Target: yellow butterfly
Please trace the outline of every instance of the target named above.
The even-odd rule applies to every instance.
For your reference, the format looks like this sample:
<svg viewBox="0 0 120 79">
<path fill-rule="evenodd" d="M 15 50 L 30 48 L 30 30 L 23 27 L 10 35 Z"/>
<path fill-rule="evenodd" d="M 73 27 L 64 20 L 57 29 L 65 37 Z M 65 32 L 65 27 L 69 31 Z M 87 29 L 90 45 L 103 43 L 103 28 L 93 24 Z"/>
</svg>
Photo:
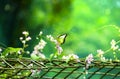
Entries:
<svg viewBox="0 0 120 79">
<path fill-rule="evenodd" d="M 58 35 L 57 40 L 60 45 L 65 43 L 65 42 L 67 35 L 68 34 L 63 34 L 59 36 Z"/>
</svg>

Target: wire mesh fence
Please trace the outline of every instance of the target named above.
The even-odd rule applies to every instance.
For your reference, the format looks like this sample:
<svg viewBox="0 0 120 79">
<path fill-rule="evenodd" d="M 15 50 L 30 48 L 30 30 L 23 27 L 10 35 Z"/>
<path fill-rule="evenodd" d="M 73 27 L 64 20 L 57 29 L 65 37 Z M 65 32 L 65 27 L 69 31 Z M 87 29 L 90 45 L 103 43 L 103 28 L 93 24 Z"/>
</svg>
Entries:
<svg viewBox="0 0 120 79">
<path fill-rule="evenodd" d="M 118 61 L 105 62 L 97 61 L 92 62 L 92 63 L 87 70 L 87 75 L 86 72 L 85 65 L 85 61 L 83 60 L 82 59 L 79 63 L 75 61 L 71 61 L 67 63 L 63 60 L 54 60 L 50 61 L 46 59 L 47 60 L 42 60 L 38 61 L 32 60 L 28 58 L 17 59 L 13 58 L 6 59 L 0 58 L 0 79 L 84 79 L 82 78 L 86 77 L 86 79 L 120 79 L 120 62 Z"/>
</svg>

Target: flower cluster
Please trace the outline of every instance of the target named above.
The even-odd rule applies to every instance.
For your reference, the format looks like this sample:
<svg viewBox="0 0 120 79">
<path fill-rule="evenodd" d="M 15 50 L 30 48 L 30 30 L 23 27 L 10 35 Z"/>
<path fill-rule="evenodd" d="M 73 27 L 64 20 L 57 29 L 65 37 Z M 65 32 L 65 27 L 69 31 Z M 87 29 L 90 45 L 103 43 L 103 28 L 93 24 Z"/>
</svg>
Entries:
<svg viewBox="0 0 120 79">
<path fill-rule="evenodd" d="M 77 62 L 80 62 L 79 57 L 77 55 L 73 54 L 69 54 L 68 56 L 63 56 L 62 59 L 65 60 L 66 60 L 66 62 L 73 60 Z"/>
<path fill-rule="evenodd" d="M 31 69 L 31 75 L 33 76 L 40 73 L 41 69 L 34 69 L 36 70 Z M 33 68 L 35 66 L 33 64 L 29 64 L 28 66 L 29 68 Z"/>
<path fill-rule="evenodd" d="M 58 53 L 59 56 L 63 51 L 63 50 L 58 41 L 51 35 L 47 35 L 47 37 L 51 42 L 55 43 L 56 47 L 55 48 L 57 49 Z"/>
<path fill-rule="evenodd" d="M 57 39 L 56 39 L 51 35 L 47 35 L 46 37 L 52 42 L 55 44 L 55 49 L 57 49 L 57 52 L 54 53 L 50 55 L 51 58 L 49 59 L 55 58 L 59 58 L 66 61 L 68 64 L 71 61 L 75 61 L 77 63 L 81 62 L 78 55 L 74 54 L 70 54 L 66 56 L 60 53 L 64 52 L 63 51 L 63 50 L 61 46 L 62 42 L 61 44 L 61 40 Z M 45 47 L 47 43 L 47 42 L 42 39 L 41 36 L 43 34 L 42 30 L 39 34 L 39 36 L 35 38 L 39 40 L 38 44 L 34 46 L 34 48 L 30 55 L 33 60 L 37 60 L 44 59 L 46 58 L 44 54 L 43 55 L 43 50 Z M 106 53 L 110 51 L 111 52 L 112 50 L 113 56 L 117 61 L 118 59 L 116 53 L 116 52 L 120 51 L 119 46 L 117 45 L 120 41 L 116 42 L 115 40 L 112 40 L 110 44 L 111 44 L 111 46 L 109 50 L 105 51 L 101 50 L 102 49 L 97 50 L 97 59 L 99 59 L 103 62 L 105 62 L 109 60 L 105 58 L 104 55 Z M 22 42 L 23 46 L 23 48 L 7 48 L 10 50 L 6 52 L 8 52 L 8 53 L 5 52 L 6 57 L 8 54 L 9 56 L 9 52 L 13 54 L 10 55 L 12 55 L 14 54 L 15 56 L 15 53 L 17 53 L 16 55 L 20 55 L 24 52 L 28 53 L 26 52 L 28 51 L 24 51 L 24 49 L 29 45 L 25 44 L 32 39 L 31 38 L 29 35 L 29 32 L 25 31 L 21 33 L 25 36 L 24 37 L 20 37 L 20 41 Z M 84 79 L 87 79 L 86 75 L 88 74 L 88 69 L 93 61 L 95 60 L 93 56 L 93 54 L 89 54 L 84 61 L 85 63 L 85 67 L 82 68 L 85 70 L 84 73 L 85 74 Z M 31 75 L 36 75 L 36 74 L 40 75 L 39 74 L 41 71 L 41 69 L 32 70 L 31 68 Z M 34 64 L 29 64 L 28 67 L 33 68 L 34 66 Z M 44 65 L 45 64 L 41 61 L 42 62 L 38 62 L 40 63 Z M 0 55 L 2 50 L 0 47 Z M 112 61 L 111 58 L 110 61 Z M 63 37 L 65 37 L 64 35 Z M 29 53 L 29 51 L 27 52 Z M 2 58 L 2 55 L 1 56 Z"/>
<path fill-rule="evenodd" d="M 33 51 L 31 55 L 31 56 L 33 59 L 37 59 L 35 60 L 42 58 L 40 59 L 45 59 L 45 55 L 43 53 L 42 55 L 42 50 L 43 50 L 46 44 L 46 43 L 42 38 L 39 43 L 37 43 L 39 44 L 35 46 Z"/>
<path fill-rule="evenodd" d="M 52 42 L 55 42 L 53 43 L 57 44 L 57 40 L 51 35 L 47 35 L 46 37 Z"/>
<path fill-rule="evenodd" d="M 107 61 L 103 55 L 105 52 L 100 49 L 98 50 L 97 51 L 98 54 L 97 55 L 100 59 L 100 60 L 104 62 Z"/>
<path fill-rule="evenodd" d="M 56 48 L 57 49 L 59 56 L 63 51 L 62 47 L 58 44 L 57 43 Z"/>
<path fill-rule="evenodd" d="M 85 61 L 86 63 L 86 70 L 88 68 L 91 63 L 94 59 L 93 60 L 93 56 L 94 55 L 90 54 L 86 57 Z"/>
<path fill-rule="evenodd" d="M 25 36 L 24 37 L 20 37 L 20 40 L 23 44 L 23 49 L 27 47 L 28 45 L 25 43 L 31 40 L 31 36 L 30 38 L 29 33 L 30 32 L 24 31 L 21 33 Z"/>
<path fill-rule="evenodd" d="M 111 48 L 112 50 L 116 50 L 120 47 L 119 46 L 115 44 L 117 44 L 115 40 L 112 40 L 110 44 L 111 44 Z"/>
<path fill-rule="evenodd" d="M 111 44 L 111 48 L 113 52 L 113 56 L 116 61 L 118 61 L 118 58 L 116 52 L 120 51 L 120 49 L 118 45 L 116 44 L 119 43 L 114 40 L 112 40 L 110 44 Z"/>
<path fill-rule="evenodd" d="M 37 43 L 39 44 L 35 46 L 34 49 L 35 50 L 40 51 L 38 50 L 42 51 L 46 44 L 46 43 L 42 38 L 39 43 Z"/>
</svg>

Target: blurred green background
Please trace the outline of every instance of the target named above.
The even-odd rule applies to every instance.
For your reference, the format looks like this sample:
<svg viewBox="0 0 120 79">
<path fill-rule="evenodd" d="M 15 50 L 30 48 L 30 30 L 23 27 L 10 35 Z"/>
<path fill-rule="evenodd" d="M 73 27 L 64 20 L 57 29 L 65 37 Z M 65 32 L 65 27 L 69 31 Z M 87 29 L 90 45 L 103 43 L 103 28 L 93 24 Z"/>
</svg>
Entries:
<svg viewBox="0 0 120 79">
<path fill-rule="evenodd" d="M 48 34 L 52 34 L 55 38 L 58 35 L 66 33 L 68 34 L 66 41 L 62 46 L 64 49 L 64 53 L 68 54 L 69 53 L 74 53 L 78 55 L 80 56 L 78 57 L 84 57 L 89 54 L 91 53 L 96 54 L 96 50 L 99 49 L 107 50 L 110 46 L 110 41 L 113 39 L 119 40 L 119 31 L 112 26 L 115 25 L 120 26 L 119 17 L 120 19 L 120 0 L 0 0 L 0 42 L 6 45 L 7 46 L 20 47 L 21 45 L 19 39 L 20 36 L 22 36 L 22 31 L 26 30 L 30 32 L 30 37 L 31 35 L 33 41 L 29 42 L 29 50 L 32 51 L 35 44 L 37 44 L 37 40 L 36 42 L 35 39 L 36 35 L 38 35 L 40 31 L 43 31 L 44 35 Z M 50 44 L 45 48 L 44 52 L 46 56 L 54 52 L 54 47 Z"/>
</svg>

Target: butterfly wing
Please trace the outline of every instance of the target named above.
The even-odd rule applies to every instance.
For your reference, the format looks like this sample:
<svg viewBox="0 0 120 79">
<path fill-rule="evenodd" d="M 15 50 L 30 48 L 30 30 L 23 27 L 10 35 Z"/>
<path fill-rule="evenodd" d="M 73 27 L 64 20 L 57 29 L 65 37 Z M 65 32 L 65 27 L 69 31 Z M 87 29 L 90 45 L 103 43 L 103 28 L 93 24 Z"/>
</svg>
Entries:
<svg viewBox="0 0 120 79">
<path fill-rule="evenodd" d="M 59 36 L 58 36 L 57 40 L 60 45 L 65 43 L 65 42 L 67 35 L 68 34 L 63 34 Z"/>
</svg>

